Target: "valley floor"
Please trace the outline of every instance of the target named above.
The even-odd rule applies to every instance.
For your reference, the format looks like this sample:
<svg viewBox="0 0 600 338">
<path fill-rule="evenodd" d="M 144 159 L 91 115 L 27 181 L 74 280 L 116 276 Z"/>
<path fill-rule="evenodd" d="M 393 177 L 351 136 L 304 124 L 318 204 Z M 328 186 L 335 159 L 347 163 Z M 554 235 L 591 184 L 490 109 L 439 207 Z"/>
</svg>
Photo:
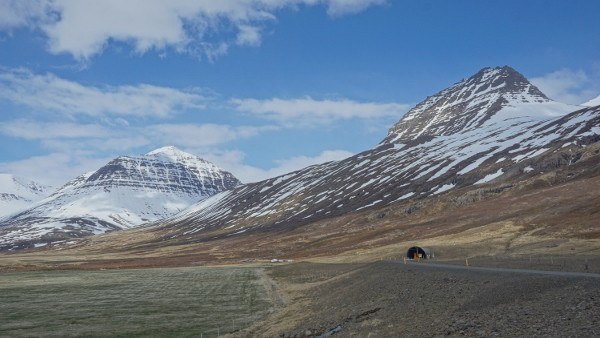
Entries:
<svg viewBox="0 0 600 338">
<path fill-rule="evenodd" d="M 265 323 L 243 332 L 245 336 L 286 337 L 317 336 L 330 333 L 342 336 L 372 337 L 417 336 L 426 337 L 449 336 L 562 336 L 597 337 L 600 333 L 600 319 L 597 312 L 600 307 L 600 276 L 592 273 L 589 277 L 573 276 L 556 276 L 525 273 L 484 271 L 432 267 L 425 263 L 404 265 L 402 261 L 383 261 L 369 264 L 325 264 L 301 263 L 275 267 L 270 271 L 271 275 L 282 287 L 287 303 L 285 310 L 269 318 Z"/>
<path fill-rule="evenodd" d="M 233 267 L 188 267 L 178 268 L 77 271 L 22 272 L 0 273 L 0 337 L 13 337 L 120 336 L 124 337 L 141 336 L 214 337 L 246 327 L 265 317 L 277 305 L 260 269 Z"/>
<path fill-rule="evenodd" d="M 556 270 L 549 274 L 500 270 L 494 271 L 463 268 L 465 261 L 444 261 L 455 266 L 437 266 L 438 261 L 404 262 L 402 258 L 365 263 L 306 262 L 236 266 L 133 269 L 0 272 L 0 336 L 145 336 L 314 337 L 329 333 L 337 336 L 378 337 L 405 336 L 561 336 L 596 337 L 600 334 L 600 277 L 600 256 L 566 257 L 534 256 L 530 257 L 473 257 L 468 265 L 492 267 Z"/>
</svg>

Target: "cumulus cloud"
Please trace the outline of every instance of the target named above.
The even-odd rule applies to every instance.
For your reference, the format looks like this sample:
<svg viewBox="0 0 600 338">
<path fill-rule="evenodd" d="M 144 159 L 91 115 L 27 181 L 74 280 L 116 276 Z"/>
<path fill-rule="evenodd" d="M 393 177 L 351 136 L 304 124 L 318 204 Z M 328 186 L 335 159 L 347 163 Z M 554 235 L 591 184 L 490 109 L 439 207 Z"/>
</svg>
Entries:
<svg viewBox="0 0 600 338">
<path fill-rule="evenodd" d="M 264 132 L 278 130 L 277 126 L 235 126 L 223 124 L 163 123 L 135 127 L 121 126 L 71 122 L 49 122 L 24 119 L 18 119 L 9 121 L 3 121 L 0 127 L 0 134 L 23 140 L 42 141 L 49 149 L 73 151 L 78 149 L 121 150 L 126 150 L 142 146 L 151 145 L 161 146 L 165 144 L 171 144 L 187 148 L 204 149 L 228 143 L 236 140 L 249 138 L 257 136 Z"/>
<path fill-rule="evenodd" d="M 575 71 L 568 69 L 563 69 L 538 77 L 532 78 L 529 80 L 551 99 L 564 103 L 575 104 L 580 104 L 588 100 L 598 93 L 599 87 L 594 88 L 593 81 L 588 74 L 580 70 Z"/>
<path fill-rule="evenodd" d="M 316 100 L 310 97 L 296 99 L 285 99 L 275 98 L 263 100 L 253 99 L 235 99 L 231 100 L 237 111 L 252 114 L 259 117 L 278 121 L 284 124 L 299 125 L 297 124 L 305 125 L 330 123 L 335 120 L 350 119 L 375 119 L 389 117 L 399 117 L 408 110 L 409 105 L 397 103 L 389 103 L 359 102 L 347 99 L 331 100 L 327 99 L 323 100 Z"/>
<path fill-rule="evenodd" d="M 275 21 L 277 11 L 287 8 L 321 5 L 326 7 L 328 15 L 334 17 L 357 13 L 371 6 L 384 4 L 385 0 L 181 0 L 105 0 L 101 1 L 89 0 L 5 0 L 0 3 L 0 29 L 13 29 L 21 26 L 38 27 L 48 39 L 48 50 L 53 53 L 68 53 L 80 60 L 86 60 L 99 53 L 112 41 L 129 43 L 138 53 L 169 48 L 182 52 L 200 53 L 210 59 L 226 53 L 230 45 L 259 45 L 261 40 L 261 29 L 266 23 Z"/>
<path fill-rule="evenodd" d="M 264 132 L 279 129 L 272 126 L 234 126 L 222 124 L 193 124 L 189 123 L 155 124 L 133 127 L 70 122 L 49 122 L 21 119 L 4 121 L 0 125 L 0 134 L 13 138 L 39 143 L 49 151 L 49 155 L 37 156 L 26 159 L 0 163 L 0 172 L 11 172 L 49 184 L 59 185 L 87 171 L 98 168 L 116 156 L 130 154 L 135 150 L 156 148 L 169 144 L 185 149 L 197 154 L 214 153 L 221 146 L 237 140 L 255 137 Z M 266 171 L 248 166 L 234 160 L 229 154 L 224 162 L 236 170 L 241 168 L 246 177 L 265 177 L 281 171 Z M 295 168 L 291 163 L 282 163 L 281 166 Z M 304 159 L 298 158 L 298 163 Z"/>
<path fill-rule="evenodd" d="M 11 121 L 4 121 L 0 126 L 0 133 L 13 137 L 29 140 L 39 140 L 58 139 L 62 138 L 69 139 L 79 138 L 98 137 L 108 136 L 110 133 L 102 126 L 94 124 L 81 124 L 69 122 L 41 122 L 22 119 Z"/>
<path fill-rule="evenodd" d="M 111 158 L 103 158 L 80 152 L 54 152 L 49 154 L 41 156 L 35 156 L 22 160 L 7 162 L 0 162 L 0 172 L 4 172 L 17 173 L 21 176 L 33 179 L 41 183 L 49 185 L 58 188 L 68 181 L 84 173 L 97 169 L 108 162 Z"/>
<path fill-rule="evenodd" d="M 362 11 L 366 9 L 371 6 L 378 5 L 382 5 L 387 2 L 384 0 L 332 0 L 328 2 L 327 14 L 331 16 L 340 16 L 350 14 L 354 14 Z"/>
<path fill-rule="evenodd" d="M 278 160 L 274 161 L 277 164 L 276 171 L 279 171 L 278 175 L 279 175 L 296 170 L 317 164 L 319 164 L 332 161 L 336 161 L 344 159 L 353 155 L 353 153 L 343 150 L 325 150 L 316 156 L 312 157 L 308 156 L 297 156 L 286 159 Z"/>
<path fill-rule="evenodd" d="M 304 168 L 308 166 L 345 158 L 354 154 L 344 150 L 326 150 L 315 156 L 297 156 L 272 162 L 271 167 L 263 168 L 246 164 L 245 154 L 238 150 L 219 150 L 221 146 L 237 140 L 255 137 L 264 132 L 278 130 L 276 126 L 238 126 L 211 124 L 158 124 L 139 127 L 108 128 L 102 125 L 90 124 L 80 124 L 72 122 L 43 122 L 21 119 L 12 121 L 4 121 L 0 127 L 0 133 L 11 137 L 41 143 L 50 153 L 42 156 L 35 156 L 21 160 L 0 163 L 0 172 L 12 172 L 48 184 L 59 186 L 71 179 L 88 171 L 97 169 L 118 155 L 131 154 L 133 149 L 153 149 L 169 144 L 199 155 L 230 171 L 245 183 L 258 181 Z"/>
<path fill-rule="evenodd" d="M 0 2 L 0 30 L 10 30 L 21 27 L 33 27 L 42 24 L 46 21 L 52 19 L 51 8 L 51 2 L 43 0 L 4 0 Z"/>
<path fill-rule="evenodd" d="M 240 31 L 235 42 L 239 45 L 258 46 L 261 42 L 261 37 L 260 28 L 246 25 L 239 26 Z"/>
<path fill-rule="evenodd" d="M 202 157 L 216 164 L 220 167 L 232 173 L 244 183 L 256 182 L 270 178 L 286 174 L 306 167 L 331 161 L 336 161 L 341 160 L 353 155 L 353 153 L 343 150 L 326 150 L 315 156 L 296 156 L 286 159 L 276 160 L 270 168 L 261 168 L 247 164 L 245 160 L 245 154 L 238 150 L 228 150 L 230 151 L 199 153 Z"/>
<path fill-rule="evenodd" d="M 234 126 L 222 124 L 157 124 L 146 127 L 142 132 L 157 142 L 165 144 L 174 144 L 181 147 L 201 149 L 209 147 L 223 144 L 240 139 L 250 138 L 258 135 L 263 132 L 275 130 L 278 127 L 270 126 Z"/>
<path fill-rule="evenodd" d="M 135 85 L 94 87 L 85 85 L 58 77 L 52 74 L 35 74 L 26 69 L 0 69 L 0 97 L 15 103 L 43 111 L 53 111 L 70 115 L 88 115 L 92 116 L 109 115 L 126 115 L 156 117 L 169 117 L 179 110 L 204 108 L 209 99 L 199 90 L 182 90 L 145 84 Z"/>
<path fill-rule="evenodd" d="M 115 156 L 127 154 L 133 149 L 149 146 L 153 144 L 152 140 L 143 135 L 127 135 L 123 132 L 119 132 L 103 138 L 91 137 L 74 139 L 56 138 L 41 140 L 42 145 L 46 148 L 56 152 L 61 152 L 68 153 L 80 151 L 92 152 L 98 154 L 114 153 Z"/>
</svg>

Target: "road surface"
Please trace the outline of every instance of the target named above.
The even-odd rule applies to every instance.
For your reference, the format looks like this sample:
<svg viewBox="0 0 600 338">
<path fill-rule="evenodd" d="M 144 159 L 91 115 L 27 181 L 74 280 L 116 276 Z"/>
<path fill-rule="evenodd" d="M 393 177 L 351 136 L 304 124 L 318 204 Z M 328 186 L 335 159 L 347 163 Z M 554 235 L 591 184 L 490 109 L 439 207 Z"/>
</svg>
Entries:
<svg viewBox="0 0 600 338">
<path fill-rule="evenodd" d="M 467 266 L 450 264 L 434 263 L 424 260 L 417 262 L 410 260 L 404 261 L 394 261 L 401 264 L 405 262 L 409 265 L 432 268 L 447 269 L 478 271 L 498 272 L 505 273 L 515 273 L 534 274 L 555 276 L 568 277 L 579 277 L 600 278 L 600 273 L 569 272 L 557 271 L 550 271 L 527 269 L 513 269 L 509 268 L 487 267 Z"/>
</svg>

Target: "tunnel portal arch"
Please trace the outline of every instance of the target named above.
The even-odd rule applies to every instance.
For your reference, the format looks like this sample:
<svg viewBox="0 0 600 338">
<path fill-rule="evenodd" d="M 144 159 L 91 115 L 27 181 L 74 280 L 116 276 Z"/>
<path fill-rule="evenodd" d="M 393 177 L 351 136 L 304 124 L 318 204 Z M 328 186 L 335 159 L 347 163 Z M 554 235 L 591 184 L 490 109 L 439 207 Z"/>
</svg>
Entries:
<svg viewBox="0 0 600 338">
<path fill-rule="evenodd" d="M 406 256 L 406 258 L 411 259 L 428 259 L 433 258 L 431 249 L 426 248 L 417 246 L 413 246 L 408 249 Z"/>
</svg>

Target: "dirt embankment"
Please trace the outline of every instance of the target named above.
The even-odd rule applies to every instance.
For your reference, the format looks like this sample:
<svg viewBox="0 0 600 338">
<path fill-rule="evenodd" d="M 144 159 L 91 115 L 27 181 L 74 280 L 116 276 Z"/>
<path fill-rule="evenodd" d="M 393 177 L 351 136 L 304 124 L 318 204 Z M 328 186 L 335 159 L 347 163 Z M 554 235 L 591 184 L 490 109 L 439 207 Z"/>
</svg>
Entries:
<svg viewBox="0 0 600 338">
<path fill-rule="evenodd" d="M 383 261 L 364 265 L 298 263 L 272 268 L 269 272 L 285 296 L 286 306 L 262 323 L 243 333 L 247 336 L 284 337 L 315 337 L 329 332 L 341 336 L 379 337 L 404 336 L 500 336 L 565 336 L 594 337 L 600 335 L 600 318 L 597 313 L 600 308 L 600 278 L 554 276 L 501 272 L 437 269 L 420 265 L 406 265 L 396 262 Z"/>
</svg>

